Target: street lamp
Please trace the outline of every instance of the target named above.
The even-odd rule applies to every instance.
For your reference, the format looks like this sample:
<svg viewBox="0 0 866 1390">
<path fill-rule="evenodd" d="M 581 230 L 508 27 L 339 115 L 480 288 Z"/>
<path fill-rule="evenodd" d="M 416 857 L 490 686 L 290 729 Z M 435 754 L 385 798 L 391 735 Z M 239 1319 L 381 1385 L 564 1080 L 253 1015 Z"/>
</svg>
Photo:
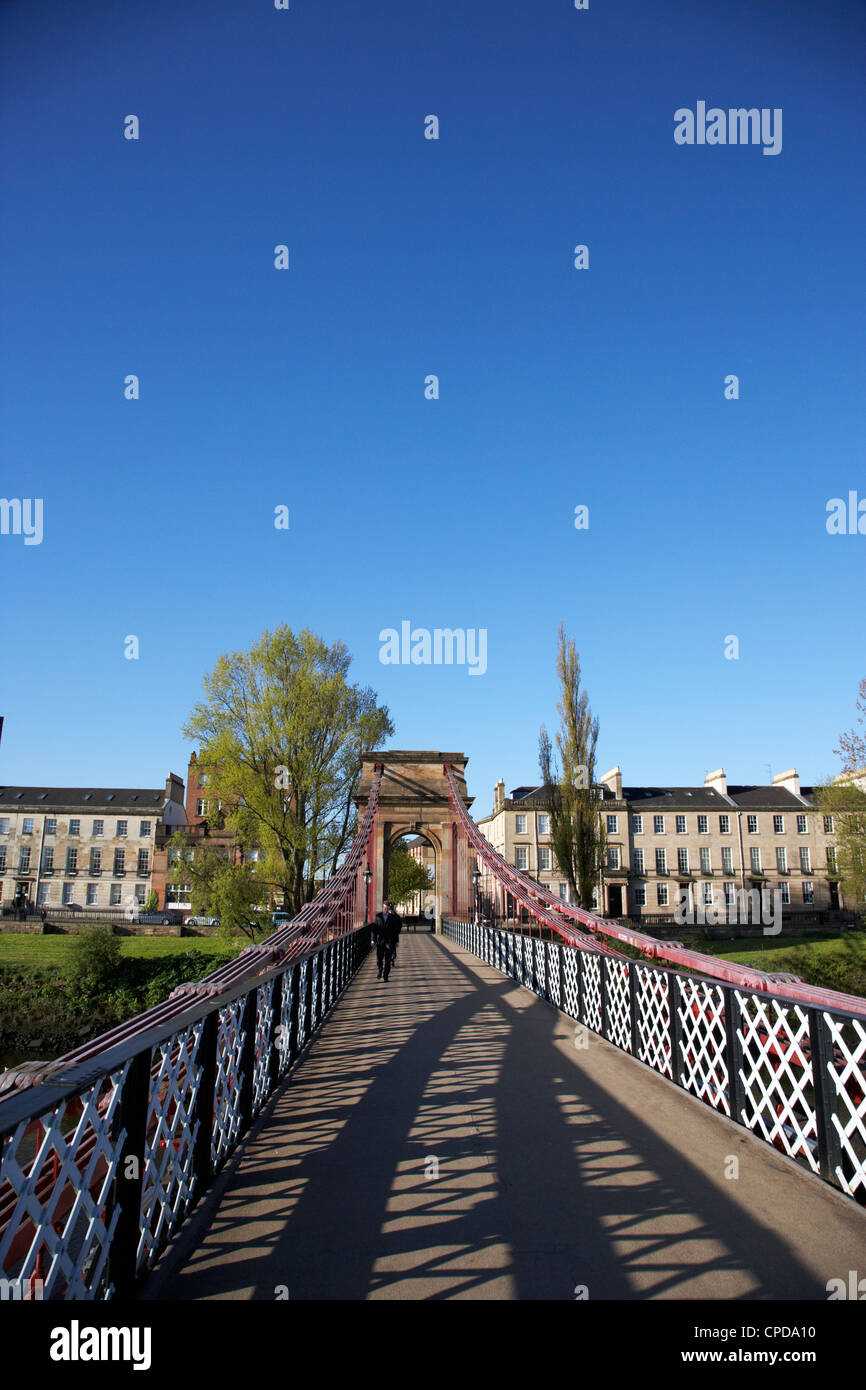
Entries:
<svg viewBox="0 0 866 1390">
<path fill-rule="evenodd" d="M 368 890 L 372 879 L 372 873 L 368 864 L 365 870 L 363 876 L 365 884 Z"/>
</svg>

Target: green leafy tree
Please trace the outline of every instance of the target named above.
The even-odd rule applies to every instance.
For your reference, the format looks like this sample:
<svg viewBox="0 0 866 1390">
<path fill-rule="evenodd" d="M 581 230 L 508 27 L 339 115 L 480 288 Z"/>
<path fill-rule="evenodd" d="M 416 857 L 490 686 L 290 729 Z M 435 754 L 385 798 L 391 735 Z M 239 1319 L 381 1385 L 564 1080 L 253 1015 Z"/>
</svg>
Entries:
<svg viewBox="0 0 866 1390">
<path fill-rule="evenodd" d="M 148 893 L 143 910 L 147 914 L 152 914 L 157 911 L 158 903 L 158 894 L 156 890 L 152 890 Z"/>
<path fill-rule="evenodd" d="M 268 890 L 249 865 L 232 862 L 227 851 L 200 842 L 191 848 L 184 832 L 179 832 L 170 840 L 170 849 L 179 853 L 172 875 L 175 884 L 189 884 L 194 916 L 220 917 L 220 934 L 227 936 L 242 934 L 253 940 L 270 924 L 267 915 L 256 910 L 267 900 Z"/>
<path fill-rule="evenodd" d="M 396 904 L 407 902 L 417 893 L 430 889 L 431 883 L 426 867 L 415 859 L 404 845 L 397 843 L 391 850 L 389 858 L 388 877 L 388 897 Z"/>
<path fill-rule="evenodd" d="M 378 705 L 373 690 L 348 683 L 351 656 L 342 641 L 329 646 L 307 628 L 297 635 L 283 624 L 273 632 L 265 631 L 249 652 L 224 653 L 204 680 L 205 698 L 196 705 L 184 729 L 185 736 L 200 746 L 199 767 L 206 771 L 210 801 L 221 801 L 226 826 L 235 831 L 241 843 L 262 850 L 257 876 L 275 894 L 282 894 L 286 908 L 296 913 L 311 899 L 320 881 L 335 870 L 357 824 L 352 799 L 361 777 L 361 754 L 394 733 L 387 707 Z"/>
<path fill-rule="evenodd" d="M 557 862 L 580 906 L 591 911 L 593 887 L 602 885 L 604 869 L 605 835 L 594 790 L 599 722 L 591 713 L 586 690 L 581 688 L 581 668 L 574 641 L 568 638 L 561 623 L 558 635 L 557 671 L 560 684 L 560 697 L 557 707 L 561 725 L 555 736 L 555 748 L 545 725 L 541 726 L 539 741 L 539 763 L 545 800 L 550 817 L 552 849 Z"/>
</svg>

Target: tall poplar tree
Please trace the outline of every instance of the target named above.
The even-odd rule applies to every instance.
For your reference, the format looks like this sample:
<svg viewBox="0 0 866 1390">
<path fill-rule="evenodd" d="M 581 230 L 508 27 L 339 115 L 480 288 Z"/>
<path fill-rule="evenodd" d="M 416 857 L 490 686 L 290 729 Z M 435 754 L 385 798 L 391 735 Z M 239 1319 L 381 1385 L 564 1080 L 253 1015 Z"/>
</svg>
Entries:
<svg viewBox="0 0 866 1390">
<path fill-rule="evenodd" d="M 543 789 L 550 817 L 552 846 L 556 860 L 581 908 L 592 910 L 593 887 L 602 887 L 604 871 L 605 835 L 594 790 L 599 722 L 591 713 L 586 690 L 581 688 L 581 668 L 574 640 L 567 638 L 564 625 L 560 624 L 558 636 L 557 672 L 560 684 L 560 697 L 557 707 L 561 725 L 555 736 L 555 749 L 545 725 L 541 726 L 539 741 L 539 760 Z"/>
</svg>

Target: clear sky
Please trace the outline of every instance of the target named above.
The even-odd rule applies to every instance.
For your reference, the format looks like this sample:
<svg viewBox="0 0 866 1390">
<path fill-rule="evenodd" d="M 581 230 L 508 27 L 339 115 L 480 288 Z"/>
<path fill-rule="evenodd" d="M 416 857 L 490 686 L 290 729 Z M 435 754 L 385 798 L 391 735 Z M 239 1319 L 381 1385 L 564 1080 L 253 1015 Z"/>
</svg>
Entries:
<svg viewBox="0 0 866 1390">
<path fill-rule="evenodd" d="M 569 0 L 295 1 L 281 12 L 268 0 L 148 0 L 142 4 L 8 0 L 2 9 L 2 495 L 44 500 L 42 544 L 0 534 L 3 605 L 0 776 L 5 783 L 157 785 L 188 762 L 181 728 L 215 659 L 281 622 L 348 644 L 354 679 L 373 686 L 393 712 L 396 747 L 466 751 L 477 813 L 488 810 L 499 774 L 509 787 L 536 780 L 538 724 L 555 722 L 557 624 L 576 639 L 591 703 L 601 722 L 600 770 L 619 762 L 626 782 L 694 783 L 722 764 L 731 781 L 760 781 L 795 764 L 806 782 L 839 770 L 831 748 L 854 720 L 857 686 L 865 671 L 866 535 L 828 535 L 828 499 L 866 493 L 864 457 L 864 178 L 866 7 L 852 0 L 594 1 L 581 12 Z M 488 668 L 381 664 L 379 632 L 407 620 L 416 628 L 486 629 Z M 676 144 L 674 111 L 698 105 L 783 110 L 782 147 Z M 140 377 L 140 400 L 123 398 L 127 375 Z M 589 269 L 574 269 L 575 245 L 589 246 Z M 424 399 L 427 375 L 439 376 L 439 400 Z M 727 375 L 739 376 L 739 400 L 724 399 Z M 126 116 L 139 117 L 139 140 L 124 139 Z M 278 244 L 289 246 L 289 270 L 273 266 Z M 426 116 L 439 117 L 439 140 L 425 139 Z M 124 658 L 126 636 L 139 638 L 139 659 Z M 589 529 L 573 526 L 579 504 L 589 506 Z M 277 506 L 289 508 L 289 529 L 274 529 Z M 724 658 L 729 635 L 739 637 L 739 659 Z"/>
</svg>

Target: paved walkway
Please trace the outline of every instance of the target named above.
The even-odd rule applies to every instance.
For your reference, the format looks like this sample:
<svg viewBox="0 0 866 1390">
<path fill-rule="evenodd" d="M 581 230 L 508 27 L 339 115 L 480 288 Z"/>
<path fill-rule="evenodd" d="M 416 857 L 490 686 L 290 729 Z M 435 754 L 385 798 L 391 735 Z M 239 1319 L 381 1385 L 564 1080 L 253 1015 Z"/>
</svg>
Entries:
<svg viewBox="0 0 866 1390">
<path fill-rule="evenodd" d="M 151 1281 L 146 1297 L 166 1299 L 573 1299 L 582 1286 L 590 1299 L 826 1299 L 826 1281 L 866 1269 L 866 1212 L 658 1076 L 591 1034 L 588 1049 L 575 1049 L 573 1022 L 442 937 L 403 933 L 397 965 L 388 984 L 376 980 L 375 960 L 368 957 L 287 1084 L 276 1094 Z M 739 1178 L 725 1178 L 731 1155 L 739 1160 Z"/>
</svg>

